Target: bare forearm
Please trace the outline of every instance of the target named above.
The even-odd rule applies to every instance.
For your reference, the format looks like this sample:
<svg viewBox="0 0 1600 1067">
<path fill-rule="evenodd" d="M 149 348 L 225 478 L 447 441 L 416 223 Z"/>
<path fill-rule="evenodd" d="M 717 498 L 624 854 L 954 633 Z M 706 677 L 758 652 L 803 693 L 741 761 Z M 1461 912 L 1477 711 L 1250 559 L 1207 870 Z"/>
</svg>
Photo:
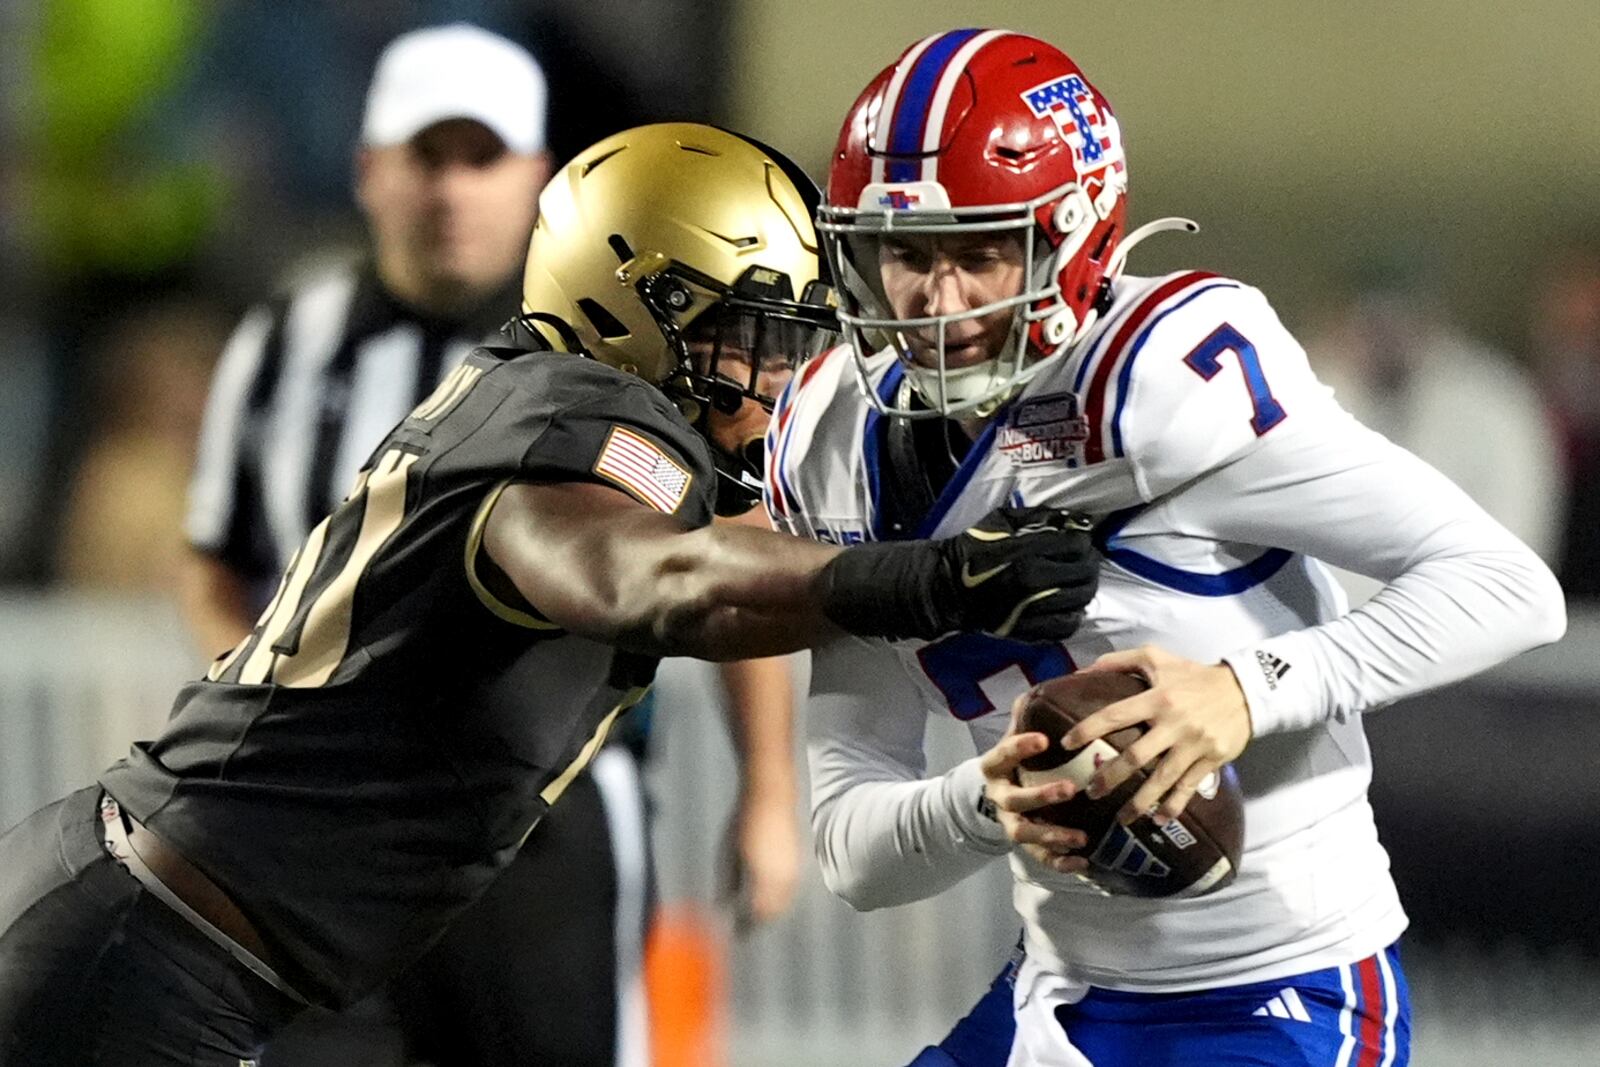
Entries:
<svg viewBox="0 0 1600 1067">
<path fill-rule="evenodd" d="M 484 547 L 531 604 L 552 622 L 572 632 L 644 653 L 727 660 L 777 655 L 808 647 L 836 630 L 822 612 L 818 577 L 838 548 L 760 530 L 722 524 L 687 531 L 672 518 L 628 503 L 618 493 L 589 485 L 554 486 L 515 485 L 506 490 L 496 505 L 485 532 Z"/>
<path fill-rule="evenodd" d="M 553 624 L 576 634 L 646 654 L 688 656 L 721 661 L 774 656 L 813 646 L 841 633 L 896 639 L 967 630 L 1023 640 L 1059 639 L 1074 632 L 1093 593 L 1099 569 L 1085 521 L 1051 508 L 999 509 L 971 530 L 946 540 L 872 543 L 847 549 L 728 523 L 689 530 L 680 519 L 645 508 L 621 492 L 589 483 L 511 484 L 494 500 L 481 546 L 531 606 Z"/>
<path fill-rule="evenodd" d="M 685 655 L 720 661 L 775 656 L 809 647 L 838 630 L 822 612 L 818 579 L 822 569 L 839 549 L 752 529 L 717 525 L 681 535 L 658 555 L 645 554 L 618 562 L 620 618 L 626 620 L 616 636 L 620 644 L 661 655 Z"/>
<path fill-rule="evenodd" d="M 793 745 L 793 689 L 787 659 L 777 657 L 724 663 L 720 671 L 727 698 L 728 724 L 739 759 L 742 794 L 793 803 L 795 784 Z"/>
<path fill-rule="evenodd" d="M 726 662 L 720 669 L 728 724 L 741 771 L 741 805 L 769 804 L 792 813 L 796 788 L 793 744 L 794 702 L 793 682 L 788 660 L 781 657 Z M 765 509 L 757 507 L 741 516 L 716 521 L 761 530 L 772 530 Z"/>
</svg>

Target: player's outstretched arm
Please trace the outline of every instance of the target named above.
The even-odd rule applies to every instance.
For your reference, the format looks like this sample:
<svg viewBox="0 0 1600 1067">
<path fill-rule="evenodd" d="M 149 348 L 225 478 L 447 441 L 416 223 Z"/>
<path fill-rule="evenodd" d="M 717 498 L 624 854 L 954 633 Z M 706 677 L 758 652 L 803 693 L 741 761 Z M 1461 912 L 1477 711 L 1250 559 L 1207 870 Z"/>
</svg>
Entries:
<svg viewBox="0 0 1600 1067">
<path fill-rule="evenodd" d="M 1085 524 L 1054 508 L 1001 509 L 970 530 L 942 541 L 909 541 L 838 548 L 748 527 L 720 523 L 688 531 L 678 520 L 645 507 L 619 491 L 588 483 L 517 484 L 501 493 L 488 518 L 483 544 L 489 556 L 528 602 L 551 623 L 581 635 L 647 653 L 724 660 L 776 655 L 810 647 L 840 632 L 889 638 L 932 637 L 959 629 L 1036 640 L 1062 639 L 1074 632 L 1095 589 L 1097 563 Z"/>
</svg>

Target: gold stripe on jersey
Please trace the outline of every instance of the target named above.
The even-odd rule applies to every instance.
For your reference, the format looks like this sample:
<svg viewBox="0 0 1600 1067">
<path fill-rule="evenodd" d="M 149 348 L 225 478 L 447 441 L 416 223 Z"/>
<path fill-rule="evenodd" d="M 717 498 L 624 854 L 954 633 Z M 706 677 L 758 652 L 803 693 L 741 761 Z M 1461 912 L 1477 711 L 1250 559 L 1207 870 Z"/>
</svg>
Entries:
<svg viewBox="0 0 1600 1067">
<path fill-rule="evenodd" d="M 291 687 L 317 687 L 325 684 L 346 656 L 351 632 L 355 589 L 371 560 L 400 526 L 405 514 L 407 473 L 419 456 L 394 448 L 383 455 L 360 487 L 366 490 L 363 514 L 354 548 L 337 576 L 330 582 L 310 606 L 295 653 L 280 657 L 269 671 L 272 682 Z"/>
<path fill-rule="evenodd" d="M 342 502 L 348 502 L 356 496 L 366 487 L 372 471 L 371 467 L 364 467 L 358 473 L 352 487 L 342 499 Z"/>
<path fill-rule="evenodd" d="M 298 548 L 282 576 L 271 598 L 253 627 L 230 651 L 216 658 L 206 672 L 206 680 L 215 682 L 220 680 L 245 650 L 251 646 L 252 640 L 266 620 L 271 617 L 282 598 L 290 576 L 297 564 L 301 552 Z"/>
<path fill-rule="evenodd" d="M 478 573 L 477 561 L 482 550 L 482 542 L 489 515 L 505 489 L 512 483 L 513 479 L 506 479 L 495 486 L 487 495 L 478 509 L 470 528 L 465 549 L 464 565 L 468 583 L 480 602 L 493 614 L 504 621 L 526 628 L 544 630 L 560 630 L 557 625 L 505 603 L 487 588 Z"/>
<path fill-rule="evenodd" d="M 206 672 L 206 680 L 214 682 L 219 681 L 251 643 L 256 631 L 254 627 L 249 633 L 245 634 L 231 650 L 215 658 Z M 261 621 L 269 616 L 281 598 L 288 579 L 288 570 L 280 579 L 273 597 L 263 611 Z M 257 628 L 261 624 L 258 619 Z"/>
<path fill-rule="evenodd" d="M 268 619 L 272 617 L 282 599 L 290 577 L 296 568 L 304 546 L 296 549 L 282 575 L 273 595 L 252 628 L 230 652 L 214 661 L 207 673 L 207 679 L 211 681 L 221 680 L 238 658 L 246 649 L 254 647 L 252 643 Z"/>
<path fill-rule="evenodd" d="M 238 680 L 239 684 L 261 684 L 268 679 L 277 655 L 273 648 L 293 618 L 324 546 L 329 520 L 325 517 L 312 531 L 296 556 L 275 601 L 256 628 L 254 648 L 241 669 Z"/>
<path fill-rule="evenodd" d="M 243 637 L 231 650 L 213 661 L 206 673 L 206 679 L 213 682 L 221 680 L 243 652 L 252 645 L 252 640 L 275 612 L 288 585 L 290 576 L 296 569 L 302 550 L 298 548 L 291 558 L 270 600 L 250 632 Z M 343 499 L 347 502 L 360 493 L 366 486 L 371 469 L 363 468 L 358 474 L 353 486 Z"/>
<path fill-rule="evenodd" d="M 425 421 L 431 421 L 444 415 L 466 394 L 484 373 L 484 368 L 469 364 L 463 364 L 456 367 L 440 384 L 428 398 L 414 410 L 411 417 Z"/>
<path fill-rule="evenodd" d="M 620 714 L 636 705 L 649 692 L 650 686 L 640 686 L 629 690 L 618 703 L 605 717 L 571 763 L 541 791 L 540 797 L 546 804 L 553 805 L 571 783 L 587 766 L 604 743 L 614 722 Z M 527 835 L 526 831 L 522 838 L 525 843 Z"/>
<path fill-rule="evenodd" d="M 217 682 L 243 651 L 248 644 L 251 636 L 247 634 L 232 649 L 216 658 L 209 667 L 205 676 L 208 681 Z"/>
</svg>

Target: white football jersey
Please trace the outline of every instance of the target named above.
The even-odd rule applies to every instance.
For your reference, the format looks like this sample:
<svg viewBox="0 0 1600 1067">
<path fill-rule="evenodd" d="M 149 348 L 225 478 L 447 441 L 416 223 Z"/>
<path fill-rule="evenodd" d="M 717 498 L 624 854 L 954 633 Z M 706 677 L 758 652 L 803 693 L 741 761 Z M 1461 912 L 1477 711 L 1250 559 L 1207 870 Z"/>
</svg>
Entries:
<svg viewBox="0 0 1600 1067">
<path fill-rule="evenodd" d="M 1372 769 L 1359 712 L 1461 677 L 1558 635 L 1565 621 L 1558 587 L 1538 559 L 1435 471 L 1352 420 L 1310 372 L 1303 352 L 1256 289 L 1208 273 L 1189 272 L 1158 279 L 1120 279 L 1111 308 L 1085 342 L 1041 371 L 986 425 L 920 527 L 901 536 L 951 536 L 1002 504 L 1061 506 L 1094 515 L 1105 564 L 1083 627 L 1063 645 L 1033 645 L 962 633 L 930 642 L 842 639 L 814 652 L 809 746 L 817 849 L 829 886 L 861 908 L 929 897 L 1008 849 L 1003 833 L 977 809 L 983 781 L 973 758 L 942 777 L 924 780 L 923 729 L 929 714 L 965 720 L 980 753 L 1006 733 L 1012 700 L 1032 683 L 1077 669 L 1108 651 L 1152 644 L 1200 662 L 1228 661 L 1246 694 L 1256 736 L 1235 765 L 1247 804 L 1241 873 L 1226 889 L 1189 901 L 1113 898 L 1012 852 L 1016 902 L 1032 959 L 1071 981 L 1127 990 L 1174 991 L 1256 981 L 1357 961 L 1394 941 L 1406 924 L 1365 794 Z M 841 348 L 809 364 L 778 403 L 769 437 L 768 507 L 777 528 L 842 545 L 888 537 L 878 505 L 889 469 L 881 426 L 850 353 Z M 1350 614 L 1320 559 L 1388 583 L 1371 603 Z M 869 359 L 865 384 L 893 403 L 904 373 L 891 353 Z"/>
</svg>

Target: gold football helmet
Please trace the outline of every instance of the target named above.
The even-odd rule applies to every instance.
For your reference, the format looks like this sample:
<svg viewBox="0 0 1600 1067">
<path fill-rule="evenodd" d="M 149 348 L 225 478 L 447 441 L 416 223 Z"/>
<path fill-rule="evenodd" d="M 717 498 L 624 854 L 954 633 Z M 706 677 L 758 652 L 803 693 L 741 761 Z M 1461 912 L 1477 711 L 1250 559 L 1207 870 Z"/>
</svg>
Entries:
<svg viewBox="0 0 1600 1067">
<path fill-rule="evenodd" d="M 731 418 L 752 398 L 770 411 L 776 396 L 770 395 L 799 363 L 837 338 L 832 290 L 822 275 L 813 220 L 819 197 L 814 183 L 791 161 L 758 142 L 721 129 L 686 122 L 642 126 L 607 138 L 579 154 L 550 181 L 542 193 L 525 272 L 521 323 L 554 347 L 584 354 L 658 385 L 711 443 L 726 489 L 730 480 L 743 488 L 746 507 L 760 494 L 760 435 L 731 450 L 710 432 L 715 411 Z"/>
<path fill-rule="evenodd" d="M 793 163 L 757 141 L 697 123 L 663 123 L 615 134 L 582 152 L 543 188 L 523 282 L 523 323 L 556 347 L 575 350 L 657 385 L 710 441 L 721 472 L 746 488 L 746 507 L 760 494 L 760 435 L 732 450 L 709 432 L 714 412 L 733 417 L 749 399 L 773 409 L 772 383 L 782 384 L 798 364 L 838 338 L 831 288 L 823 276 L 813 221 L 819 196 L 813 182 Z"/>
</svg>

